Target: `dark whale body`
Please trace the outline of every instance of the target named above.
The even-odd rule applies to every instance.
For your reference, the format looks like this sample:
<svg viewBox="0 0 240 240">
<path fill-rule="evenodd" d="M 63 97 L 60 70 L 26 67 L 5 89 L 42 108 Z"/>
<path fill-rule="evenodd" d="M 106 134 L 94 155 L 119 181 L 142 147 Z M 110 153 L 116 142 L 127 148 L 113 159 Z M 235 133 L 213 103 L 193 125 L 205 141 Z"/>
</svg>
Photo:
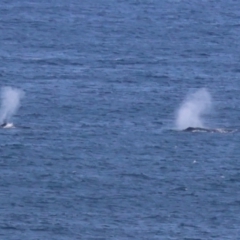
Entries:
<svg viewBox="0 0 240 240">
<path fill-rule="evenodd" d="M 7 122 L 3 122 L 0 126 L 0 127 L 4 128 L 3 127 L 7 126 Z"/>
<path fill-rule="evenodd" d="M 216 129 L 212 129 L 197 127 L 189 127 L 185 129 L 182 131 L 187 132 L 201 132 L 216 133 L 229 133 L 234 132 L 237 130 L 222 129 L 220 128 Z"/>
<path fill-rule="evenodd" d="M 211 129 L 196 127 L 189 127 L 185 129 L 182 131 L 187 132 L 215 132 L 216 131 L 217 133 L 216 129 Z"/>
<path fill-rule="evenodd" d="M 5 120 L 5 122 L 4 120 L 0 126 L 0 128 L 12 128 L 15 126 L 13 124 L 8 122 Z"/>
</svg>

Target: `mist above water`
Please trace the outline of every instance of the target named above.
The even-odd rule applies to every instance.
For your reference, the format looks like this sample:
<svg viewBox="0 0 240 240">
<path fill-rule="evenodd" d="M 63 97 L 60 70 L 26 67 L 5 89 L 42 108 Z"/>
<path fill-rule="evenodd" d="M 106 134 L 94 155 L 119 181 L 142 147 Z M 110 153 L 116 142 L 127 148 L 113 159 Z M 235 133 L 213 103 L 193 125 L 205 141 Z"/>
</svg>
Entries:
<svg viewBox="0 0 240 240">
<path fill-rule="evenodd" d="M 203 115 L 209 111 L 211 107 L 211 96 L 209 92 L 205 89 L 204 88 L 199 90 L 194 93 L 188 95 L 180 107 L 177 112 L 176 121 L 176 125 L 177 129 L 181 130 L 190 127 L 205 127 L 204 124 L 203 119 Z"/>
<path fill-rule="evenodd" d="M 1 99 L 0 118 L 0 124 L 2 124 L 4 122 L 9 122 L 14 114 L 15 114 L 20 106 L 20 101 L 24 95 L 24 93 L 22 90 L 10 87 L 3 87 L 1 90 Z"/>
</svg>

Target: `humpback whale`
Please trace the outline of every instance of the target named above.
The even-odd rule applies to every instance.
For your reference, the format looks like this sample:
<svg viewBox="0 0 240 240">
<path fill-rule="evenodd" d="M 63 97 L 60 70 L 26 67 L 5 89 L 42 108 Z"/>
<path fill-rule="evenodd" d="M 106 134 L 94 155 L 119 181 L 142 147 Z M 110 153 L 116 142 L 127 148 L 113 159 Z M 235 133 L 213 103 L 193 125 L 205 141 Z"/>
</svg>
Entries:
<svg viewBox="0 0 240 240">
<path fill-rule="evenodd" d="M 216 129 L 210 129 L 198 127 L 189 127 L 183 130 L 185 132 L 217 132 Z"/>
<path fill-rule="evenodd" d="M 1 125 L 2 129 L 3 128 L 7 126 L 7 122 L 5 121 L 3 121 L 3 123 Z"/>
<path fill-rule="evenodd" d="M 1 128 L 12 128 L 14 125 L 11 123 L 7 123 L 6 121 L 2 121 L 4 122 L 0 125 Z"/>
<path fill-rule="evenodd" d="M 219 128 L 215 129 L 211 129 L 199 127 L 189 127 L 185 129 L 182 131 L 187 132 L 202 132 L 217 133 L 229 133 L 237 131 L 235 130 L 223 129 Z"/>
</svg>

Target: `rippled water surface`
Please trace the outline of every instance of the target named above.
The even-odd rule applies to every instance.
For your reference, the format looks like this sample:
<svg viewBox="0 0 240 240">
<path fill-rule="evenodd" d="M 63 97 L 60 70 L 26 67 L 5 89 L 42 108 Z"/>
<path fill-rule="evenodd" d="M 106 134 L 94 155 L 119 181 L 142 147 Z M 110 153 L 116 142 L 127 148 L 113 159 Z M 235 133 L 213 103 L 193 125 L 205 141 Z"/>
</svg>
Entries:
<svg viewBox="0 0 240 240">
<path fill-rule="evenodd" d="M 232 0 L 228 1 L 139 0 L 45 1 L 15 0 L 2 2 L 0 8 L 0 85 L 22 89 L 25 93 L 20 108 L 12 120 L 17 128 L 0 129 L 0 239 L 8 240 L 37 239 L 61 240 L 84 239 L 183 239 L 187 240 L 212 239 L 239 239 L 240 205 L 240 132 L 236 131 L 224 133 L 202 132 L 183 132 L 175 129 L 176 112 L 187 95 L 205 87 L 211 96 L 212 107 L 203 117 L 206 127 L 239 130 L 240 110 L 239 102 L 240 72 L 240 2 Z"/>
</svg>

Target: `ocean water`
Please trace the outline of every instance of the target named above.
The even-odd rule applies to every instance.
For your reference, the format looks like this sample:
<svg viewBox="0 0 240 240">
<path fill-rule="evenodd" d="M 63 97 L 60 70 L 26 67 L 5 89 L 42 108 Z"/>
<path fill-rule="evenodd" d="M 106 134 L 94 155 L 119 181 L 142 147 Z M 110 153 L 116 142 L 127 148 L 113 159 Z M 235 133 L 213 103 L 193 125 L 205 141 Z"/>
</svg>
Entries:
<svg viewBox="0 0 240 240">
<path fill-rule="evenodd" d="M 158 239 L 185 240 L 240 239 L 240 205 L 240 122 L 239 90 L 240 86 L 240 5 L 239 1 L 175 0 L 95 0 L 45 1 L 16 0 L 0 2 L 0 87 L 10 87 L 24 91 L 24 96 L 21 100 L 21 107 L 11 119 L 16 128 L 0 129 L 0 240 L 28 240 L 117 239 Z M 177 114 L 187 96 L 200 90 L 208 93 L 211 97 L 211 108 L 203 112 L 201 120 L 206 127 L 237 130 L 229 133 L 197 133 L 179 131 L 176 126 Z"/>
</svg>

